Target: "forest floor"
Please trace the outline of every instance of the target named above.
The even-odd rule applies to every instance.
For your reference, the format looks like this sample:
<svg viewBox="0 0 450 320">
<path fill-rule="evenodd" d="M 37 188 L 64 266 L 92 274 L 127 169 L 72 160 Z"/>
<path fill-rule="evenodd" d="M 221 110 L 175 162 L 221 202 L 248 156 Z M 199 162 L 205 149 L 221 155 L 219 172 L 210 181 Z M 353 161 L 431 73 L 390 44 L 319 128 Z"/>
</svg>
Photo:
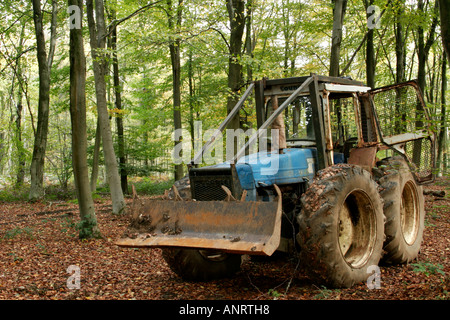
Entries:
<svg viewBox="0 0 450 320">
<path fill-rule="evenodd" d="M 244 259 L 241 271 L 231 278 L 208 282 L 186 282 L 173 273 L 162 258 L 160 249 L 143 249 L 119 248 L 114 243 L 125 231 L 129 223 L 129 216 L 113 216 L 110 212 L 110 202 L 106 199 L 97 199 L 95 203 L 97 216 L 103 239 L 79 240 L 76 225 L 79 220 L 77 206 L 74 202 L 50 201 L 36 203 L 20 202 L 0 203 L 0 300 L 145 300 L 356 300 L 450 300 L 450 179 L 439 179 L 432 185 L 425 186 L 426 190 L 446 191 L 444 198 L 426 194 L 426 212 L 424 238 L 421 251 L 417 260 L 407 265 L 381 266 L 381 281 L 379 289 L 371 289 L 364 283 L 348 289 L 332 289 L 314 284 L 304 275 L 295 258 L 283 257 L 264 262 Z M 73 281 L 78 275 L 80 280 L 79 286 Z M 131 198 L 126 202 L 131 205 Z"/>
</svg>

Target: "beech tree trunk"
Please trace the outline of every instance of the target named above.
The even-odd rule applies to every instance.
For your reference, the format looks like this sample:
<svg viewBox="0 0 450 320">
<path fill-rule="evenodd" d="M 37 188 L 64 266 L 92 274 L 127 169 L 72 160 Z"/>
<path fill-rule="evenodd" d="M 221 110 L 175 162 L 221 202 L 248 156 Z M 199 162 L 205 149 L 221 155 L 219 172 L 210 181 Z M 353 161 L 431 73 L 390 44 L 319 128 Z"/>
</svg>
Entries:
<svg viewBox="0 0 450 320">
<path fill-rule="evenodd" d="M 172 67 L 173 89 L 173 106 L 174 128 L 176 130 L 182 128 L 181 119 L 181 68 L 180 45 L 181 43 L 179 39 L 174 39 L 173 35 L 170 38 L 169 47 Z M 168 12 L 168 20 L 169 28 L 173 34 L 174 34 L 178 33 L 181 27 L 182 17 L 182 8 L 183 0 L 179 0 L 176 9 L 173 8 L 172 0 L 167 0 Z M 181 163 L 175 166 L 174 176 L 175 174 L 175 181 L 180 180 L 183 176 L 183 167 Z M 183 141 L 181 136 L 180 139 L 175 142 L 175 147 Z"/>
<path fill-rule="evenodd" d="M 403 24 L 402 19 L 403 21 L 402 15 L 404 11 L 404 5 L 405 7 L 404 1 L 399 1 L 397 5 L 398 5 L 396 14 L 395 31 L 396 43 L 395 41 L 396 63 L 396 83 L 400 83 L 406 80 L 405 76 L 406 60 L 406 52 L 405 41 L 406 37 L 403 30 Z"/>
<path fill-rule="evenodd" d="M 253 58 L 253 54 L 254 46 L 252 38 L 252 28 L 253 20 L 252 22 L 253 8 L 253 0 L 247 0 L 246 11 L 246 43 L 245 47 L 246 55 L 249 57 Z M 247 67 L 247 81 L 252 81 L 253 79 L 253 71 L 252 64 L 248 64 Z"/>
<path fill-rule="evenodd" d="M 87 158 L 86 103 L 85 82 L 86 65 L 84 51 L 82 29 L 74 28 L 70 30 L 70 111 L 72 130 L 72 156 L 75 184 L 79 206 L 81 223 L 81 227 L 79 233 L 80 238 L 100 237 L 100 232 L 97 223 L 89 180 L 89 176 Z M 77 5 L 82 12 L 83 0 L 69 0 L 69 5 Z"/>
<path fill-rule="evenodd" d="M 333 0 L 334 5 L 333 16 L 333 22 L 332 39 L 330 61 L 330 66 L 329 75 L 337 77 L 340 76 L 340 69 L 339 65 L 340 57 L 340 50 L 342 38 L 342 30 L 345 13 L 346 10 L 347 0 Z"/>
<path fill-rule="evenodd" d="M 239 92 L 243 84 L 242 66 L 239 61 L 242 54 L 243 38 L 243 34 L 245 26 L 245 15 L 244 11 L 245 7 L 245 0 L 226 0 L 226 4 L 228 12 L 231 32 L 230 35 L 229 52 L 228 86 L 230 93 L 227 102 L 227 113 L 229 113 L 240 99 Z M 228 126 L 229 129 L 239 129 L 240 125 L 240 119 L 238 113 L 230 122 Z M 238 143 L 234 143 L 235 149 Z"/>
<path fill-rule="evenodd" d="M 19 84 L 17 96 L 16 111 L 16 136 L 17 158 L 17 166 L 18 164 L 16 179 L 16 187 L 22 186 L 24 181 L 25 175 L 25 164 L 26 158 L 23 140 L 22 137 L 22 113 L 23 107 L 22 103 L 23 99 L 23 94 L 24 78 L 22 73 L 22 69 L 20 61 L 20 58 L 18 58 L 16 64 L 16 71 L 18 83 Z M 25 31 L 25 25 L 23 25 L 22 28 L 17 52 L 22 52 L 23 48 L 24 37 Z"/>
<path fill-rule="evenodd" d="M 119 167 L 121 186 L 122 190 L 124 194 L 128 194 L 128 184 L 126 164 L 125 143 L 123 121 L 123 114 L 117 114 L 116 117 L 117 133 L 118 145 Z M 121 96 L 122 89 L 120 81 L 119 72 L 119 65 L 117 51 L 117 26 L 115 26 L 112 33 L 111 38 L 111 45 L 113 52 L 113 78 L 114 84 L 115 102 L 115 106 L 118 111 L 122 110 L 122 94 Z M 116 20 L 116 13 L 115 9 L 111 9 L 111 20 Z"/>
<path fill-rule="evenodd" d="M 93 161 L 91 173 L 91 178 L 90 183 L 91 187 L 91 191 L 94 192 L 96 191 L 98 175 L 99 167 L 100 146 L 101 142 L 101 136 L 99 122 L 97 118 L 97 123 L 95 140 L 93 157 Z"/>
<path fill-rule="evenodd" d="M 374 29 L 372 28 L 367 31 L 366 54 L 366 73 L 367 85 L 373 89 L 374 87 L 375 89 L 375 66 L 376 62 L 375 61 L 374 38 Z M 367 1 L 367 0 L 365 2 L 366 12 L 368 8 L 368 7 L 372 5 L 373 5 L 374 0 Z M 369 13 L 368 16 L 369 18 Z"/>
<path fill-rule="evenodd" d="M 395 41 L 396 64 L 396 72 L 395 79 L 396 83 L 400 83 L 406 81 L 406 48 L 405 44 L 407 36 L 404 31 L 403 24 L 404 19 L 402 15 L 404 14 L 405 6 L 404 0 L 402 0 L 397 2 L 396 6 L 395 19 L 396 20 L 394 26 L 396 43 Z M 396 90 L 396 112 L 397 116 L 395 120 L 395 133 L 398 134 L 405 133 L 406 129 L 406 117 L 405 110 L 401 110 L 399 109 L 402 104 L 402 100 L 404 100 L 404 89 L 400 88 Z"/>
<path fill-rule="evenodd" d="M 444 50 L 444 54 L 446 55 L 446 59 L 444 59 L 443 66 L 443 71 L 447 64 L 450 60 L 450 0 L 439 0 L 440 18 L 441 37 Z M 442 149 L 445 148 L 446 143 L 448 143 L 446 140 L 446 134 L 447 130 L 446 126 L 445 101 L 445 91 L 447 84 L 447 78 L 442 72 L 442 82 L 441 105 L 442 103 L 441 112 L 441 129 L 439 137 L 439 144 L 442 144 Z M 446 170 L 446 155 L 441 149 L 441 155 L 437 159 L 443 163 L 443 169 Z"/>
<path fill-rule="evenodd" d="M 441 34 L 443 46 L 447 56 L 447 61 L 450 61 L 450 1 L 448 0 L 439 0 L 440 18 Z"/>
<path fill-rule="evenodd" d="M 446 72 L 447 70 L 447 60 L 443 52 L 442 72 L 441 87 L 441 104 L 440 127 L 438 139 L 437 164 L 437 167 L 440 172 L 439 174 L 442 175 L 445 169 L 445 163 L 443 160 L 444 151 L 446 144 L 447 129 L 446 118 L 446 102 L 447 80 Z M 442 162 L 444 164 L 442 167 Z"/>
<path fill-rule="evenodd" d="M 30 171 L 31 177 L 31 183 L 29 197 L 30 202 L 42 198 L 44 194 L 43 181 L 45 152 L 47 144 L 48 122 L 49 117 L 50 75 L 51 66 L 53 58 L 54 48 L 56 44 L 56 0 L 52 1 L 53 8 L 52 13 L 51 39 L 50 44 L 49 56 L 47 56 L 43 26 L 43 19 L 40 0 L 33 0 L 33 17 L 34 21 L 37 47 L 37 55 L 39 74 L 39 91 L 38 114 L 37 127 L 34 144 Z"/>
<path fill-rule="evenodd" d="M 436 3 L 434 9 L 434 13 L 435 15 L 432 21 L 427 39 L 425 37 L 423 25 L 419 25 L 417 30 L 418 34 L 418 84 L 422 92 L 425 93 L 426 85 L 426 65 L 431 47 L 435 40 L 435 29 L 437 25 L 438 9 L 438 3 Z M 419 167 L 421 160 L 422 147 L 421 140 L 417 140 L 414 144 L 413 149 L 413 162 Z M 420 115 L 416 121 L 416 130 L 420 130 L 423 126 L 422 115 L 424 111 L 421 103 L 417 103 L 416 115 Z M 423 0 L 418 0 L 418 8 L 420 12 L 424 13 L 425 8 L 425 4 Z"/>
<path fill-rule="evenodd" d="M 189 98 L 189 120 L 191 139 L 191 146 L 192 150 L 195 150 L 195 140 L 194 119 L 194 98 L 195 93 L 194 88 L 193 62 L 192 50 L 190 47 L 188 55 L 188 76 Z"/>
<path fill-rule="evenodd" d="M 110 190 L 112 202 L 112 210 L 113 214 L 121 214 L 125 212 L 125 203 L 120 181 L 119 171 L 113 144 L 112 135 L 107 106 L 106 91 L 106 83 L 105 78 L 107 71 L 108 60 L 104 53 L 106 42 L 106 29 L 104 15 L 104 9 L 103 0 L 95 0 L 95 21 L 94 17 L 94 11 L 93 0 L 87 0 L 86 5 L 90 35 L 91 53 L 92 57 L 95 83 L 97 106 L 98 118 L 100 129 L 106 168 L 107 179 Z"/>
<path fill-rule="evenodd" d="M 243 35 L 246 22 L 244 10 L 245 10 L 245 0 L 225 0 L 229 17 L 230 32 L 229 51 L 228 83 L 229 94 L 227 100 L 227 113 L 230 113 L 240 99 L 240 91 L 243 85 L 243 69 L 240 60 L 242 55 Z M 240 128 L 240 117 L 239 112 L 230 121 L 227 129 L 236 130 Z M 238 142 L 237 137 L 234 137 L 233 146 L 233 150 L 227 150 L 227 155 L 232 153 L 234 156 L 238 151 Z M 227 148 L 231 146 L 227 144 Z"/>
<path fill-rule="evenodd" d="M 435 31 L 438 21 L 438 4 L 436 3 L 434 10 L 434 17 L 431 24 L 429 33 L 427 39 L 425 39 L 426 35 L 424 34 L 424 30 L 423 25 L 419 25 L 418 30 L 418 83 L 423 93 L 425 93 L 426 81 L 426 63 L 428 58 L 429 52 L 435 40 Z M 425 4 L 423 0 L 418 0 L 418 7 L 419 11 L 425 14 Z"/>
</svg>

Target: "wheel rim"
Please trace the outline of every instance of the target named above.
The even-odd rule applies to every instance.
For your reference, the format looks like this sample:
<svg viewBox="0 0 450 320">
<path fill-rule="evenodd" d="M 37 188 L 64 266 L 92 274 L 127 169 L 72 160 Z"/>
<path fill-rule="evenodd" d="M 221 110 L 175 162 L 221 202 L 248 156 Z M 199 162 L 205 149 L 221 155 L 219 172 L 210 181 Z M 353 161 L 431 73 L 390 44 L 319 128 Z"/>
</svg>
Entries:
<svg viewBox="0 0 450 320">
<path fill-rule="evenodd" d="M 417 191 L 415 187 L 415 183 L 410 180 L 405 185 L 402 193 L 401 202 L 401 206 L 400 211 L 402 231 L 405 242 L 409 245 L 414 244 L 417 236 L 419 224 L 419 209 Z"/>
<path fill-rule="evenodd" d="M 354 268 L 358 268 L 364 265 L 371 257 L 376 239 L 376 213 L 370 197 L 363 190 L 354 190 L 348 194 L 340 208 L 339 214 L 338 233 L 339 246 L 343 257 L 347 264 Z"/>
</svg>

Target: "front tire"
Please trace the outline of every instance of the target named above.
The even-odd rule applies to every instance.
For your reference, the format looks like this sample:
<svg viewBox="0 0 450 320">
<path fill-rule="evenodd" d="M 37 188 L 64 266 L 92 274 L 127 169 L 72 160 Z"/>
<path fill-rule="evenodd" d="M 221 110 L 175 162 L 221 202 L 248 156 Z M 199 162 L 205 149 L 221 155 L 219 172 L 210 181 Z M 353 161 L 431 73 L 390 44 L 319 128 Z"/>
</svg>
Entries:
<svg viewBox="0 0 450 320">
<path fill-rule="evenodd" d="M 356 166 L 346 165 L 336 165 L 320 171 L 308 189 L 302 197 L 302 211 L 298 217 L 299 231 L 297 237 L 300 248 L 300 257 L 307 273 L 313 280 L 334 287 L 348 287 L 366 280 L 371 272 L 369 267 L 377 265 L 381 257 L 384 237 L 384 226 L 383 203 L 378 191 L 378 186 L 371 177 L 370 173 Z"/>
<path fill-rule="evenodd" d="M 171 269 L 173 271 L 183 279 L 189 281 L 207 281 L 229 277 L 233 275 L 240 270 L 241 262 L 241 255 L 231 254 L 209 250 L 188 249 L 168 248 L 162 249 L 163 257 Z"/>
</svg>

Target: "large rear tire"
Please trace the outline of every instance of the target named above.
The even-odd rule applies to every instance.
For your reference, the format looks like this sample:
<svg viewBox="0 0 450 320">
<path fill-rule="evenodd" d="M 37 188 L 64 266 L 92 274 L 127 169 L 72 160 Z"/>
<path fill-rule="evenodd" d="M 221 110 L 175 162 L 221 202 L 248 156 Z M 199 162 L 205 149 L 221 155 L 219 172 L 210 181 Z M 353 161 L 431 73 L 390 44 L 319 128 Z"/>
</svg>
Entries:
<svg viewBox="0 0 450 320">
<path fill-rule="evenodd" d="M 366 280 L 372 271 L 371 266 L 377 266 L 381 257 L 384 237 L 384 226 L 383 203 L 378 191 L 378 186 L 372 178 L 370 173 L 356 166 L 346 165 L 336 165 L 320 171 L 301 199 L 302 203 L 302 211 L 298 217 L 299 231 L 297 238 L 300 249 L 300 258 L 303 263 L 305 270 L 312 280 L 333 287 L 348 287 Z"/>
<path fill-rule="evenodd" d="M 382 160 L 378 164 L 378 169 L 375 174 L 376 179 L 381 187 L 380 193 L 384 200 L 384 213 L 386 217 L 385 231 L 386 237 L 384 248 L 385 254 L 382 258 L 384 262 L 391 264 L 397 264 L 408 263 L 417 257 L 420 250 L 423 237 L 425 211 L 424 208 L 424 200 L 422 187 L 417 184 L 405 160 L 400 157 L 393 157 Z"/>
</svg>

